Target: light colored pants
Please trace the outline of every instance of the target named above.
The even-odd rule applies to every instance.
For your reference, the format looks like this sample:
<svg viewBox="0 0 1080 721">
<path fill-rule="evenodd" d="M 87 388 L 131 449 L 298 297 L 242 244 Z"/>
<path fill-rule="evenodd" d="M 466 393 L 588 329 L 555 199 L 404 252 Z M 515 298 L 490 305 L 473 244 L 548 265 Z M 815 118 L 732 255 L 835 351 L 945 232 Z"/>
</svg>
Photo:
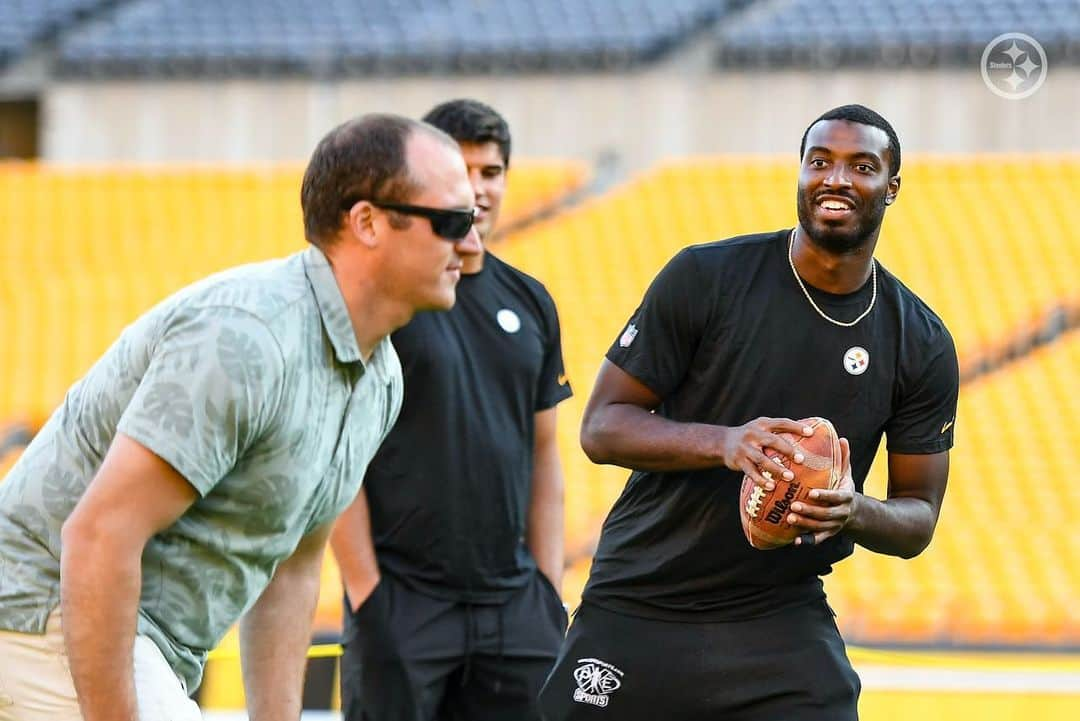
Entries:
<svg viewBox="0 0 1080 721">
<path fill-rule="evenodd" d="M 69 669 L 62 633 L 60 614 L 58 609 L 49 616 L 45 635 L 0 631 L 0 721 L 83 721 Z M 134 673 L 140 721 L 200 721 L 201 715 L 197 706 L 186 694 L 181 684 L 154 643 L 146 637 L 137 636 L 134 645 Z"/>
</svg>

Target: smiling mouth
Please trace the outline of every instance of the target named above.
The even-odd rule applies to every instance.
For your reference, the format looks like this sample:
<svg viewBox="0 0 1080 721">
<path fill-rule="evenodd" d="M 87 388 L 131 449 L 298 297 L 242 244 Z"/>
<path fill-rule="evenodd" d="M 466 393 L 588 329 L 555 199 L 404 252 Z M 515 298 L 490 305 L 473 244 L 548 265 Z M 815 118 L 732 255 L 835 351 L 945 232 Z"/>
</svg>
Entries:
<svg viewBox="0 0 1080 721">
<path fill-rule="evenodd" d="M 836 218 L 844 217 L 854 212 L 855 208 L 854 204 L 849 200 L 840 198 L 830 197 L 819 200 L 816 205 L 823 216 Z"/>
</svg>

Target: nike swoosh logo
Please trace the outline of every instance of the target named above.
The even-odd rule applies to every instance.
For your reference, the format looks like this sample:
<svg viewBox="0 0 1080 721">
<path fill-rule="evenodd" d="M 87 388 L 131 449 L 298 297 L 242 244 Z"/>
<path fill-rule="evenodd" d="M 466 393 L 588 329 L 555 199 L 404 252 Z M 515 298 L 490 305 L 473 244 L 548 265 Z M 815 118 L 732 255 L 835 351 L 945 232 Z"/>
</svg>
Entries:
<svg viewBox="0 0 1080 721">
<path fill-rule="evenodd" d="M 941 431 L 941 434 L 944 434 L 947 430 L 953 426 L 954 422 L 955 421 L 949 421 L 944 424 Z"/>
</svg>

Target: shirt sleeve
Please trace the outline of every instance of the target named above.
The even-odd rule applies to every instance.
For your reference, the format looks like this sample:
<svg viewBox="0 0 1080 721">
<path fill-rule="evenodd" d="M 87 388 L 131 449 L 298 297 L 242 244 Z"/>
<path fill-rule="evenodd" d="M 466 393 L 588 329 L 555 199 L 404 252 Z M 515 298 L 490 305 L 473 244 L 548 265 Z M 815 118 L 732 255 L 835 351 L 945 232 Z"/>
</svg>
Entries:
<svg viewBox="0 0 1080 721">
<path fill-rule="evenodd" d="M 572 395 L 572 388 L 565 372 L 561 343 L 561 330 L 557 310 L 552 298 L 545 293 L 541 306 L 544 316 L 543 321 L 545 330 L 544 349 L 544 356 L 536 390 L 536 404 L 535 411 L 545 410 L 554 406 Z"/>
<path fill-rule="evenodd" d="M 640 304 L 607 352 L 607 359 L 647 386 L 663 400 L 675 390 L 685 377 L 702 338 L 705 313 L 703 308 L 696 261 L 692 249 L 685 249 L 669 261 L 653 281 Z"/>
<path fill-rule="evenodd" d="M 250 314 L 231 308 L 184 309 L 173 316 L 152 351 L 149 364 L 119 422 L 117 430 L 149 449 L 176 469 L 203 497 L 227 474 L 250 447 L 267 431 L 280 403 L 283 387 L 284 364 L 280 347 L 264 323 Z"/>
<path fill-rule="evenodd" d="M 886 425 L 887 449 L 891 452 L 905 454 L 929 454 L 942 452 L 951 448 L 953 444 L 959 385 L 958 361 L 953 341 L 947 331 L 943 331 L 940 340 L 931 347 L 931 354 L 921 374 L 913 377 L 911 384 L 904 383 L 898 408 Z"/>
</svg>

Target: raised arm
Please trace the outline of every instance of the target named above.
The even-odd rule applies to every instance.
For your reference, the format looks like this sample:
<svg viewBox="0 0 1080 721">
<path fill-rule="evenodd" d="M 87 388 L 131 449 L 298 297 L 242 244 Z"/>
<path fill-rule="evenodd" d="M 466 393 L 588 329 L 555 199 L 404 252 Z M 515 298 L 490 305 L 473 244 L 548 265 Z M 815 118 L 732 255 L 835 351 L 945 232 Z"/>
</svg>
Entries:
<svg viewBox="0 0 1080 721">
<path fill-rule="evenodd" d="M 887 498 L 883 501 L 862 495 L 858 498 L 853 516 L 845 532 L 857 543 L 875 552 L 909 558 L 916 556 L 930 544 L 937 522 L 946 488 L 949 469 L 949 452 L 935 454 L 913 455 L 890 453 L 888 459 L 888 485 Z"/>
<path fill-rule="evenodd" d="M 889 453 L 887 499 L 881 500 L 856 492 L 851 475 L 847 440 L 842 440 L 844 463 L 844 480 L 840 488 L 833 490 L 816 490 L 809 492 L 814 504 L 792 503 L 789 521 L 814 535 L 814 542 L 819 543 L 842 531 L 855 542 L 875 552 L 907 558 L 915 557 L 928 546 L 935 530 L 946 488 L 949 468 L 948 451 L 931 454 L 907 454 Z"/>
<path fill-rule="evenodd" d="M 750 475 L 758 484 L 767 486 L 772 483 L 761 475 L 759 468 L 793 476 L 779 463 L 767 457 L 762 450 L 768 446 L 801 463 L 802 459 L 792 444 L 777 434 L 781 432 L 800 434 L 810 430 L 793 420 L 780 418 L 759 418 L 737 427 L 673 421 L 653 412 L 662 400 L 644 384 L 605 358 L 584 414 L 580 438 L 583 450 L 594 462 L 618 465 L 637 470 L 656 471 L 694 470 L 722 466 Z"/>
</svg>

